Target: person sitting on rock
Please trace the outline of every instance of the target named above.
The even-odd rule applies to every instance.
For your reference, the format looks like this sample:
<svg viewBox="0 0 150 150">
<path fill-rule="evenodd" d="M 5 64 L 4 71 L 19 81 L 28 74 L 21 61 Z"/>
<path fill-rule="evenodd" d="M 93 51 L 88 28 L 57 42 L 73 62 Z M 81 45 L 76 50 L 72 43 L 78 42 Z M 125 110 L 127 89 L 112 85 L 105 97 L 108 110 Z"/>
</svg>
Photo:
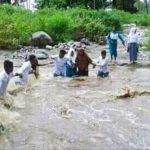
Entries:
<svg viewBox="0 0 150 150">
<path fill-rule="evenodd" d="M 109 73 L 107 69 L 108 63 L 108 59 L 106 57 L 106 51 L 104 50 L 101 51 L 101 56 L 99 57 L 98 64 L 96 64 L 100 67 L 97 75 L 98 77 L 102 77 L 103 78 L 108 77 Z"/>
<path fill-rule="evenodd" d="M 88 68 L 89 64 L 92 64 L 93 66 L 93 68 L 95 68 L 95 64 L 93 63 L 91 59 L 86 53 L 83 48 L 80 48 L 78 51 L 76 60 L 77 70 L 77 75 L 80 76 L 88 76 L 88 72 L 89 72 Z"/>
</svg>

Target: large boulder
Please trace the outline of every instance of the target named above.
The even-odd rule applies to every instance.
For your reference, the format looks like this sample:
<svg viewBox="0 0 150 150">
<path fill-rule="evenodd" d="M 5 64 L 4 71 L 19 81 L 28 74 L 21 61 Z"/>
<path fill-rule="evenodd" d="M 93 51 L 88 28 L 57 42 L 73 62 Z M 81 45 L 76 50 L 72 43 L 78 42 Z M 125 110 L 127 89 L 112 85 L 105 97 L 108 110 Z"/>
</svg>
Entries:
<svg viewBox="0 0 150 150">
<path fill-rule="evenodd" d="M 31 39 L 33 47 L 34 46 L 38 46 L 39 48 L 43 48 L 47 45 L 51 45 L 53 42 L 52 38 L 46 33 L 44 31 L 41 31 L 33 33 Z"/>
</svg>

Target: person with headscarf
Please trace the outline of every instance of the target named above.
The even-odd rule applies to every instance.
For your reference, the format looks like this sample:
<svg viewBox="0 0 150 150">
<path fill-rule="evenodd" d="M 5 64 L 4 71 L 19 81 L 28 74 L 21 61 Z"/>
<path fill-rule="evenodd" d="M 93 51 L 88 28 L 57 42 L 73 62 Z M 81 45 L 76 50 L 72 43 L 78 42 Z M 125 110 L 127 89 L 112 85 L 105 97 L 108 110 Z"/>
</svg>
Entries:
<svg viewBox="0 0 150 150">
<path fill-rule="evenodd" d="M 75 50 L 72 48 L 70 48 L 67 55 L 68 60 L 66 66 L 66 76 L 68 77 L 72 77 L 77 75 L 76 61 L 76 57 Z"/>
<path fill-rule="evenodd" d="M 129 58 L 131 63 L 136 63 L 138 54 L 138 42 L 137 29 L 134 27 L 133 29 L 132 27 L 128 36 L 128 49 L 127 50 L 129 54 Z"/>
<path fill-rule="evenodd" d="M 89 64 L 92 64 L 93 66 L 93 68 L 95 68 L 95 64 L 93 63 L 91 59 L 86 53 L 83 48 L 80 48 L 78 51 L 76 60 L 77 70 L 77 75 L 80 76 L 88 76 L 88 70 L 89 72 L 88 68 Z"/>
<path fill-rule="evenodd" d="M 112 32 L 110 32 L 107 38 L 108 39 L 109 47 L 109 48 L 111 59 L 112 62 L 114 59 L 114 63 L 116 63 L 117 55 L 117 42 L 119 38 L 120 40 L 125 47 L 125 42 L 123 38 L 119 32 L 118 32 L 116 27 L 114 27 Z"/>
</svg>

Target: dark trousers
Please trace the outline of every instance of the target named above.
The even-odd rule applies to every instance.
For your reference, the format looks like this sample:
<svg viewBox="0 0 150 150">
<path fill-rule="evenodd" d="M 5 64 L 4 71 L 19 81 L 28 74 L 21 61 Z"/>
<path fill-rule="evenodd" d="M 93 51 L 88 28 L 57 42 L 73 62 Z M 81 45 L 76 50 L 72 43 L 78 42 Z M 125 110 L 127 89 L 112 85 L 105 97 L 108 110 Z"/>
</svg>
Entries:
<svg viewBox="0 0 150 150">
<path fill-rule="evenodd" d="M 109 72 L 104 73 L 104 72 L 99 71 L 97 76 L 100 77 L 104 78 L 107 77 L 108 77 L 109 73 Z"/>
</svg>

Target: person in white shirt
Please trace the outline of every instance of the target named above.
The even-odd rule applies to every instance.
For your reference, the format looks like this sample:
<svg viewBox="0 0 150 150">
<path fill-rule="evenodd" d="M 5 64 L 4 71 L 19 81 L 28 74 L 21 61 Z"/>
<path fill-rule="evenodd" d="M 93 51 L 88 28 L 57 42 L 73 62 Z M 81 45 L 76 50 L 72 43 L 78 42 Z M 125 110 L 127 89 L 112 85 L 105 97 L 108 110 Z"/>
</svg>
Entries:
<svg viewBox="0 0 150 150">
<path fill-rule="evenodd" d="M 65 72 L 67 71 L 65 71 L 67 60 L 68 62 L 68 58 L 64 57 L 66 53 L 66 51 L 64 50 L 60 50 L 59 55 L 59 56 L 55 58 L 51 58 L 54 60 L 55 64 L 55 66 L 54 77 L 63 76 L 65 76 Z"/>
<path fill-rule="evenodd" d="M 135 28 L 131 28 L 130 32 L 128 36 L 128 48 L 127 52 L 129 53 L 129 58 L 131 63 L 136 63 L 138 54 L 138 40 L 137 29 Z"/>
<path fill-rule="evenodd" d="M 29 61 L 25 62 L 24 62 L 23 66 L 19 69 L 18 74 L 20 74 L 23 76 L 19 78 L 15 81 L 16 84 L 23 85 L 27 85 L 28 81 L 28 78 L 29 74 L 33 74 L 31 73 L 35 74 L 35 75 L 37 78 L 36 74 L 36 70 L 32 67 L 38 65 L 37 63 L 37 59 L 35 55 L 30 55 L 29 57 Z"/>
<path fill-rule="evenodd" d="M 99 58 L 97 66 L 98 65 L 100 67 L 97 75 L 98 77 L 102 77 L 103 78 L 108 77 L 109 73 L 107 68 L 108 66 L 108 59 L 106 57 L 106 52 L 104 49 L 101 53 L 101 57 Z"/>
<path fill-rule="evenodd" d="M 4 63 L 4 71 L 0 76 L 0 97 L 3 98 L 6 96 L 6 92 L 9 81 L 11 77 L 16 76 L 22 76 L 16 73 L 17 74 L 13 75 L 13 62 L 9 61 L 10 60 L 5 60 Z"/>
</svg>

